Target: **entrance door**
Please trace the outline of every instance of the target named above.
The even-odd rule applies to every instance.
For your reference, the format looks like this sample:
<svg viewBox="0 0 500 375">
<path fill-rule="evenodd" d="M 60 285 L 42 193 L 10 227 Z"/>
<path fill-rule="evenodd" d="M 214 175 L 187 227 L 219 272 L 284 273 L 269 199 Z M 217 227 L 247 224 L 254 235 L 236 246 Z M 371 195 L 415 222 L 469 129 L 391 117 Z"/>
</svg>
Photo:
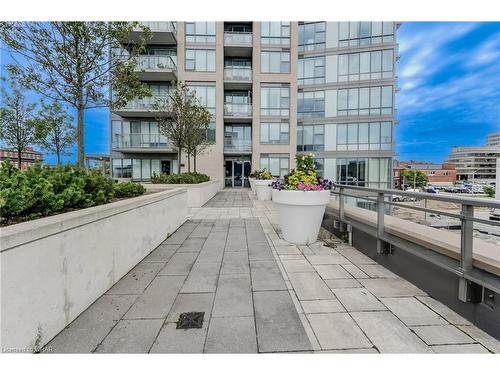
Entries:
<svg viewBox="0 0 500 375">
<path fill-rule="evenodd" d="M 162 160 L 161 163 L 161 173 L 164 174 L 171 174 L 171 164 L 170 160 Z"/>
<path fill-rule="evenodd" d="M 251 166 L 250 161 L 246 160 L 225 160 L 225 186 L 228 187 L 240 188 L 241 187 L 249 187 L 249 183 L 248 178 L 251 171 Z"/>
<path fill-rule="evenodd" d="M 243 185 L 243 161 L 234 161 L 233 166 L 233 187 L 242 187 Z"/>
</svg>

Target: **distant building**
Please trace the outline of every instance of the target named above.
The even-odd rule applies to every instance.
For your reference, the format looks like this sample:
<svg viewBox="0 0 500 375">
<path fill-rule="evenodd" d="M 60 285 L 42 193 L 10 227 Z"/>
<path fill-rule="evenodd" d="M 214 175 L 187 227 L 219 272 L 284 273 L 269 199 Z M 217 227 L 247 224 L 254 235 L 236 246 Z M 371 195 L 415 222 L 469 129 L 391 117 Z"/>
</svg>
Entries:
<svg viewBox="0 0 500 375">
<path fill-rule="evenodd" d="M 43 162 L 43 153 L 33 150 L 34 149 L 29 147 L 21 153 L 21 169 L 24 170 L 30 167 L 37 162 Z M 17 168 L 18 164 L 18 155 L 17 151 L 6 149 L 0 149 L 0 163 L 5 162 L 3 161 L 10 160 Z"/>
<path fill-rule="evenodd" d="M 495 133 L 487 135 L 487 143 L 485 146 L 453 147 L 447 162 L 454 163 L 457 171 L 457 180 L 486 184 L 494 183 L 496 176 L 496 159 L 500 157 L 500 133 Z"/>
<path fill-rule="evenodd" d="M 111 175 L 110 164 L 110 156 L 103 154 L 85 154 L 85 167 L 88 169 L 96 169 L 101 170 L 103 174 L 109 176 Z"/>
<path fill-rule="evenodd" d="M 402 176 L 402 171 L 406 169 L 421 171 L 427 176 L 430 185 L 449 185 L 455 183 L 457 176 L 456 170 L 454 165 L 450 163 L 437 164 L 428 162 L 416 161 L 395 161 L 393 171 L 394 169 L 394 176 L 395 188 L 400 189 L 405 183 Z M 406 181 L 406 185 L 411 185 L 412 182 Z"/>
</svg>

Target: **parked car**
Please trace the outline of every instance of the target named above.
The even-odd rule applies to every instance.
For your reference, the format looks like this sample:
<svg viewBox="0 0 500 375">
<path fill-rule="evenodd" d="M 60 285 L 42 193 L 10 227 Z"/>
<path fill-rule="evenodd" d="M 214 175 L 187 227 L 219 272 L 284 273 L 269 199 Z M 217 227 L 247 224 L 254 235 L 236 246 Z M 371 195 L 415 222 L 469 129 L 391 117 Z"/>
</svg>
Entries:
<svg viewBox="0 0 500 375">
<path fill-rule="evenodd" d="M 425 192 L 429 193 L 433 193 L 434 194 L 438 192 L 432 187 L 428 187 L 430 188 L 426 188 L 425 191 Z"/>
</svg>

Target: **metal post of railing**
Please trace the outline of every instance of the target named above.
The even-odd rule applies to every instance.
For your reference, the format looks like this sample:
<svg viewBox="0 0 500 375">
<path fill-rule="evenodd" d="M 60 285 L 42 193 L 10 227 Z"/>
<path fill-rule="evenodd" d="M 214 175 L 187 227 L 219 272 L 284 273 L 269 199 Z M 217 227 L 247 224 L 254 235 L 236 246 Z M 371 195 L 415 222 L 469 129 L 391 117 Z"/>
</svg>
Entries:
<svg viewBox="0 0 500 375">
<path fill-rule="evenodd" d="M 473 267 L 473 228 L 474 206 L 466 204 L 462 204 L 461 232 L 460 267 L 464 275 L 464 277 L 459 278 L 459 299 L 464 302 L 468 302 L 470 299 L 468 290 L 470 285 L 470 283 L 465 276 L 471 272 Z"/>
<path fill-rule="evenodd" d="M 339 226 L 339 230 L 342 234 L 345 230 L 344 217 L 344 196 L 343 198 L 344 189 L 345 188 L 341 187 L 339 189 L 339 196 L 338 194 L 339 200 L 339 219 L 340 223 Z"/>
<path fill-rule="evenodd" d="M 380 254 L 384 253 L 384 243 L 382 239 L 384 237 L 385 227 L 384 222 L 385 214 L 385 210 L 384 193 L 378 193 L 377 200 L 377 253 Z"/>
</svg>

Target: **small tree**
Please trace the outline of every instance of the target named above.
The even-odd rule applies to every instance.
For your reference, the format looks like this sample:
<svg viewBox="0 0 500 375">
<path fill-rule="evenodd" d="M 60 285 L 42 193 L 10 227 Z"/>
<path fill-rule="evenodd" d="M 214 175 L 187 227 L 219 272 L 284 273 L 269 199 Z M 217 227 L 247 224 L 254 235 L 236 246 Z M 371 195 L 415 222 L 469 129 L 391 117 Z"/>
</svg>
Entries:
<svg viewBox="0 0 500 375">
<path fill-rule="evenodd" d="M 190 163 L 190 157 L 193 156 L 193 162 L 194 172 L 196 172 L 196 157 L 208 147 L 207 138 L 207 132 L 210 124 L 211 114 L 205 107 L 197 102 L 192 108 L 192 116 L 190 116 L 192 121 L 188 124 L 186 131 L 186 139 L 184 148 L 186 152 L 188 160 L 188 172 L 191 172 Z"/>
<path fill-rule="evenodd" d="M 428 178 L 426 174 L 421 171 L 408 169 L 404 169 L 406 170 L 403 170 L 402 175 L 408 186 L 414 186 L 420 188 L 421 188 L 425 187 L 428 183 Z"/>
<path fill-rule="evenodd" d="M 50 104 L 45 104 L 42 100 L 42 108 L 40 112 L 40 118 L 36 125 L 36 137 L 41 147 L 53 154 L 55 154 L 57 158 L 57 164 L 61 164 L 61 155 L 68 155 L 68 149 L 76 143 L 76 130 L 72 122 L 73 120 L 72 116 L 67 113 L 57 101 L 54 101 Z"/>
<path fill-rule="evenodd" d="M 5 103 L 0 109 L 0 138 L 5 142 L 7 146 L 11 148 L 17 152 L 17 160 L 18 168 L 21 169 L 22 163 L 22 152 L 28 147 L 36 143 L 36 136 L 35 125 L 36 121 L 34 114 L 36 107 L 36 103 L 27 103 L 23 94 L 16 82 L 12 79 L 9 80 L 10 91 L 8 94 L 3 87 L 0 87 L 0 92 L 2 96 L 6 98 Z"/>
<path fill-rule="evenodd" d="M 493 198 L 495 197 L 495 187 L 491 186 L 485 186 L 483 189 L 484 192 L 488 197 Z"/>
<path fill-rule="evenodd" d="M 0 38 L 13 52 L 12 57 L 15 63 L 7 65 L 7 69 L 25 88 L 32 89 L 49 98 L 64 102 L 73 107 L 77 113 L 78 165 L 84 167 L 84 113 L 87 109 L 99 107 L 122 107 L 130 100 L 151 95 L 149 88 L 139 80 L 135 72 L 136 58 L 145 47 L 147 41 L 151 36 L 150 30 L 136 22 L 0 22 Z M 139 27 L 143 29 L 142 36 L 134 41 L 129 41 L 132 30 Z M 111 87 L 112 95 L 108 94 Z"/>
<path fill-rule="evenodd" d="M 176 82 L 172 82 L 173 92 L 168 98 L 157 99 L 153 105 L 154 113 L 159 126 L 160 133 L 167 137 L 172 144 L 177 150 L 177 173 L 181 172 L 181 159 L 182 151 L 185 147 L 189 129 L 194 120 L 196 103 L 196 99 L 194 93 L 192 93 L 184 82 Z"/>
</svg>

